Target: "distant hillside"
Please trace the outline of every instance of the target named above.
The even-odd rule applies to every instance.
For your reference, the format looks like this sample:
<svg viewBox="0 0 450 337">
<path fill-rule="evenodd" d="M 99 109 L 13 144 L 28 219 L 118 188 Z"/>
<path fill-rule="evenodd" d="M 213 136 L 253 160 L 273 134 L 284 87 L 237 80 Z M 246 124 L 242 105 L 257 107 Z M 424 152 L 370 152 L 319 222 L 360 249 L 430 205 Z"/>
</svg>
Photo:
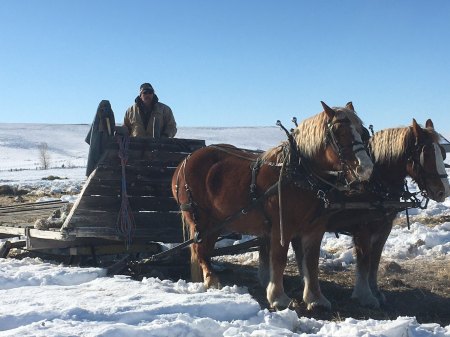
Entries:
<svg viewBox="0 0 450 337">
<path fill-rule="evenodd" d="M 47 143 L 52 167 L 71 166 L 85 166 L 89 148 L 85 141 L 90 125 L 82 124 L 18 124 L 0 123 L 0 171 L 15 169 L 34 169 L 40 166 L 38 147 L 43 142 Z M 204 139 L 207 144 L 218 143 L 228 143 L 239 147 L 265 150 L 280 143 L 286 136 L 278 127 L 247 127 L 219 128 L 199 127 L 185 128 L 181 127 L 178 131 L 177 138 L 183 138 Z"/>
</svg>

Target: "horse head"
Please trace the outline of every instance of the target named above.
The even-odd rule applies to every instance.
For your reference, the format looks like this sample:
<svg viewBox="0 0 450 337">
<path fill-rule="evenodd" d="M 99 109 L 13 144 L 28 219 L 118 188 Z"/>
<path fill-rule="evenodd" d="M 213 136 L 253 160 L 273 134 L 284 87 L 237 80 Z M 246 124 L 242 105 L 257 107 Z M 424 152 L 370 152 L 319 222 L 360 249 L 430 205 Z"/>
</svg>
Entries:
<svg viewBox="0 0 450 337">
<path fill-rule="evenodd" d="M 446 197 L 450 196 L 450 188 L 444 163 L 446 155 L 445 151 L 439 144 L 439 136 L 435 129 L 431 119 L 427 119 L 425 129 L 419 126 L 414 118 L 411 127 L 414 138 L 414 144 L 411 151 L 408 152 L 407 169 L 408 173 L 418 185 L 421 190 L 425 192 L 428 197 L 438 202 L 444 201 Z"/>
<path fill-rule="evenodd" d="M 361 136 L 364 132 L 364 128 L 361 121 L 355 113 L 352 103 L 350 102 L 343 108 L 336 107 L 331 108 L 323 102 L 321 102 L 324 109 L 324 113 L 327 117 L 326 126 L 325 157 L 332 166 L 332 170 L 344 172 L 347 183 L 356 181 L 360 182 L 369 180 L 373 169 L 373 164 L 366 150 Z"/>
</svg>

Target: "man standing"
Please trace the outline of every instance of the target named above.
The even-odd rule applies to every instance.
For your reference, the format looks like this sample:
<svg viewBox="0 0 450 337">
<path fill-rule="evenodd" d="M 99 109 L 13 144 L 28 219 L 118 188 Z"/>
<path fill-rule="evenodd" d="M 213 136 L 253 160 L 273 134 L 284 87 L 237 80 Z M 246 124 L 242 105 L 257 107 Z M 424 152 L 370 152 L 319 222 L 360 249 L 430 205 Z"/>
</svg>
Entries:
<svg viewBox="0 0 450 337">
<path fill-rule="evenodd" d="M 155 138 L 166 137 L 174 137 L 177 131 L 176 124 L 173 114 L 170 107 L 160 102 L 151 84 L 147 83 L 143 83 L 140 87 L 140 94 L 136 97 L 135 102 L 126 112 L 124 120 L 124 124 L 127 128 L 131 137 L 151 137 Z"/>
</svg>

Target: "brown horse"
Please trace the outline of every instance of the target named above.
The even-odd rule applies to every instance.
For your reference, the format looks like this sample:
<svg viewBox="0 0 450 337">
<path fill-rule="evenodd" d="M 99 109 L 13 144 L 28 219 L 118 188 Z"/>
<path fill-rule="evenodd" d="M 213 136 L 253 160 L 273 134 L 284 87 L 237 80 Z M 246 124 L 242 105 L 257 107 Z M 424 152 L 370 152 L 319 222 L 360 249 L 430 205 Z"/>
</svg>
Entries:
<svg viewBox="0 0 450 337">
<path fill-rule="evenodd" d="M 400 209 L 393 206 L 382 206 L 385 201 L 399 201 L 401 197 L 408 197 L 405 187 L 405 179 L 408 175 L 416 182 L 422 194 L 440 203 L 450 195 L 450 189 L 444 164 L 445 153 L 438 143 L 439 137 L 430 118 L 426 123 L 426 128 L 421 128 L 413 118 L 412 126 L 403 128 L 391 128 L 375 133 L 369 142 L 369 147 L 374 163 L 374 170 L 370 182 L 368 182 L 364 193 L 348 197 L 345 202 L 353 201 L 366 203 L 368 209 L 346 209 L 332 216 L 326 226 L 328 232 L 341 232 L 353 235 L 357 264 L 355 285 L 352 298 L 358 300 L 361 305 L 377 308 L 386 301 L 383 293 L 378 289 L 377 276 L 381 256 L 383 248 L 392 228 L 393 222 Z M 302 240 L 294 238 L 292 244 L 300 271 L 303 257 Z M 260 257 L 261 269 L 267 268 L 267 254 L 262 248 Z"/>
<path fill-rule="evenodd" d="M 362 122 L 350 108 L 331 108 L 322 102 L 325 111 L 302 122 L 294 131 L 296 148 L 289 147 L 287 142 L 266 152 L 262 156 L 252 155 L 231 146 L 209 146 L 196 151 L 176 168 L 172 181 L 172 193 L 180 205 L 183 221 L 195 243 L 191 244 L 191 272 L 193 281 L 201 281 L 202 275 L 206 287 L 220 287 L 218 279 L 211 268 L 210 259 L 217 239 L 221 231 L 225 230 L 248 234 L 270 239 L 270 273 L 267 288 L 267 298 L 271 306 L 278 308 L 286 308 L 291 300 L 284 292 L 283 277 L 287 256 L 288 244 L 293 236 L 302 237 L 306 266 L 312 281 L 317 279 L 317 260 L 320 248 L 320 242 L 325 230 L 324 224 L 314 223 L 314 218 L 323 210 L 323 202 L 311 189 L 300 187 L 291 179 L 285 178 L 282 183 L 278 183 L 281 177 L 288 174 L 291 170 L 283 170 L 283 161 L 299 157 L 302 165 L 307 165 L 318 179 L 324 179 L 328 177 L 329 172 L 343 171 L 346 179 L 364 181 L 369 180 L 373 166 L 361 143 Z M 329 302 L 322 295 L 318 282 L 308 284 L 304 297 L 309 306 L 321 305 L 330 306 Z M 294 168 L 301 166 L 294 159 Z"/>
</svg>

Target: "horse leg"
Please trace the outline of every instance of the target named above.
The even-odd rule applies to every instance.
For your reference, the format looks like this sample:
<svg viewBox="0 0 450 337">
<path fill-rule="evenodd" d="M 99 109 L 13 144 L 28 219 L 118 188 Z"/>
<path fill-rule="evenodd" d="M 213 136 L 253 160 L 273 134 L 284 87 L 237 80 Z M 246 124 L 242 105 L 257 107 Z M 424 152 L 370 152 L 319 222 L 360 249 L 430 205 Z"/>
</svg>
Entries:
<svg viewBox="0 0 450 337">
<path fill-rule="evenodd" d="M 288 307 L 291 301 L 291 300 L 286 294 L 284 290 L 283 281 L 284 271 L 286 266 L 287 260 L 287 254 L 289 245 L 280 246 L 279 240 L 272 239 L 270 242 L 270 279 L 266 289 L 267 299 L 270 305 L 274 308 L 278 310 L 282 310 Z"/>
<path fill-rule="evenodd" d="M 381 304 L 385 304 L 386 300 L 385 295 L 379 290 L 378 285 L 378 281 L 377 277 L 378 275 L 379 265 L 381 258 L 382 252 L 387 239 L 391 231 L 392 227 L 392 221 L 381 224 L 379 228 L 383 228 L 381 232 L 374 235 L 373 239 L 371 257 L 371 262 L 369 274 L 369 285 L 373 293 L 377 298 Z"/>
<path fill-rule="evenodd" d="M 203 278 L 204 285 L 208 288 L 214 287 L 216 288 L 220 288 L 220 283 L 218 278 L 214 272 L 211 263 L 211 258 L 217 238 L 217 235 L 211 235 L 201 239 L 203 240 L 199 243 L 193 243 L 191 246 L 191 280 L 194 282 L 201 282 Z M 183 222 L 189 226 L 190 230 L 190 237 L 193 238 L 195 234 L 195 224 L 189 213 L 183 215 Z"/>
<path fill-rule="evenodd" d="M 301 240 L 302 253 L 301 268 L 304 279 L 304 285 L 303 300 L 307 305 L 307 309 L 311 310 L 317 307 L 323 307 L 327 309 L 331 309 L 331 304 L 321 292 L 318 277 L 319 270 L 318 265 L 320 254 L 320 248 L 323 232 L 316 232 L 302 235 Z"/>
<path fill-rule="evenodd" d="M 217 237 L 209 238 L 203 238 L 201 243 L 197 244 L 193 244 L 193 248 L 196 252 L 197 260 L 203 274 L 203 278 L 204 284 L 207 288 L 220 288 L 221 286 L 220 282 L 217 276 L 213 270 L 211 263 L 211 255 L 212 255 Z"/>
<path fill-rule="evenodd" d="M 297 237 L 294 237 L 291 241 L 292 246 L 295 256 L 299 273 L 300 277 L 303 273 L 302 271 L 303 251 L 301 242 L 301 238 Z"/>
<path fill-rule="evenodd" d="M 258 276 L 259 282 L 262 287 L 267 288 L 268 285 L 270 280 L 270 239 L 268 238 L 264 238 L 259 248 L 259 263 Z"/>
<path fill-rule="evenodd" d="M 375 308 L 379 308 L 380 305 L 378 299 L 373 294 L 369 285 L 369 273 L 371 264 L 372 244 L 372 234 L 367 230 L 363 229 L 354 234 L 353 240 L 354 238 L 355 250 L 357 259 L 355 281 L 354 289 L 351 297 L 359 302 L 363 306 Z"/>
</svg>

